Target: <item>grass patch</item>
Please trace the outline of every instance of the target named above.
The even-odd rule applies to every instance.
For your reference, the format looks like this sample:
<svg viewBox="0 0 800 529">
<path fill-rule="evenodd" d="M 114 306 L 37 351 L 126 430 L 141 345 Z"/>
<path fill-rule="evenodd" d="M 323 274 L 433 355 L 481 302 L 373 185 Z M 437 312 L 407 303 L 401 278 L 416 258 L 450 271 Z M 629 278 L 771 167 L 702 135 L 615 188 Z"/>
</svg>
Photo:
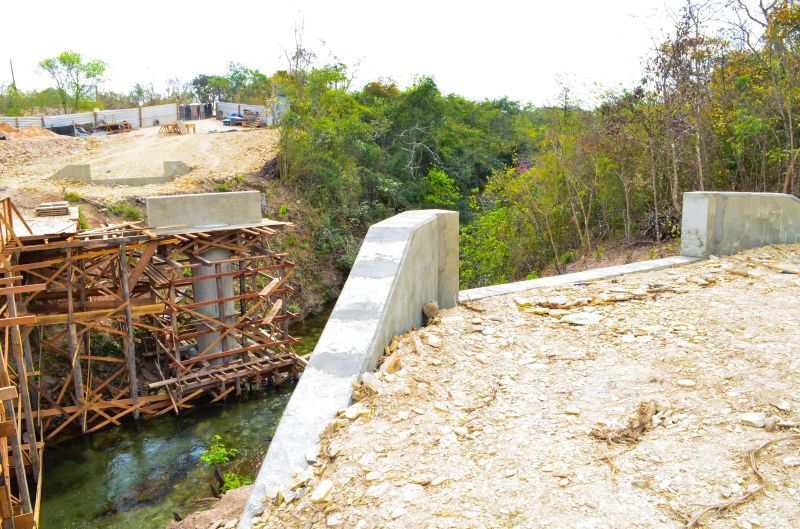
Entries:
<svg viewBox="0 0 800 529">
<path fill-rule="evenodd" d="M 79 228 L 80 230 L 84 230 L 88 229 L 89 225 L 82 208 L 78 208 L 79 222 Z"/>
<path fill-rule="evenodd" d="M 125 203 L 121 203 L 107 208 L 108 213 L 121 217 L 125 220 L 132 221 L 140 221 L 142 218 L 142 212 L 136 207 Z"/>
</svg>

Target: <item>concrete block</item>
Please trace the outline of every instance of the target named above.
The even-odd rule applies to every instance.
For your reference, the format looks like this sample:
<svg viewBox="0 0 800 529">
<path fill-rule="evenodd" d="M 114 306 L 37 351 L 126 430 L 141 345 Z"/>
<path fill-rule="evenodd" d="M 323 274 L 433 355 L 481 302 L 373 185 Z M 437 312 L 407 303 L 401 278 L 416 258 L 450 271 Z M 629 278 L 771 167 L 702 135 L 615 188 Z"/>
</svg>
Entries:
<svg viewBox="0 0 800 529">
<path fill-rule="evenodd" d="M 49 178 L 52 179 L 63 179 L 76 180 L 88 183 L 92 183 L 90 164 L 73 164 L 71 165 L 67 165 Z"/>
<path fill-rule="evenodd" d="M 164 161 L 163 164 L 164 172 L 162 178 L 174 179 L 174 177 L 189 173 L 192 169 L 188 165 L 180 161 Z"/>
<path fill-rule="evenodd" d="M 147 222 L 151 226 L 165 226 L 184 225 L 188 227 L 201 229 L 215 227 L 255 224 L 262 222 L 260 192 L 256 191 L 240 191 L 242 192 L 210 193 L 152 197 L 146 197 Z"/>
<path fill-rule="evenodd" d="M 377 366 L 384 348 L 394 336 L 422 324 L 422 308 L 425 303 L 436 300 L 441 307 L 453 307 L 458 291 L 458 213 L 453 211 L 428 210 L 405 212 L 376 224 L 369 229 L 347 281 L 311 357 L 310 361 L 287 406 L 260 470 L 239 525 L 240 529 L 249 529 L 252 516 L 261 510 L 267 498 L 289 484 L 294 473 L 307 467 L 305 453 L 318 442 L 320 434 L 339 409 L 347 407 L 352 399 L 352 384 L 360 374 Z"/>
<path fill-rule="evenodd" d="M 777 193 L 697 192 L 684 193 L 681 244 L 681 255 L 693 257 L 707 257 L 711 255 L 726 255 L 750 248 L 758 247 L 773 243 L 793 243 L 800 242 L 800 199 L 790 195 Z"/>
</svg>

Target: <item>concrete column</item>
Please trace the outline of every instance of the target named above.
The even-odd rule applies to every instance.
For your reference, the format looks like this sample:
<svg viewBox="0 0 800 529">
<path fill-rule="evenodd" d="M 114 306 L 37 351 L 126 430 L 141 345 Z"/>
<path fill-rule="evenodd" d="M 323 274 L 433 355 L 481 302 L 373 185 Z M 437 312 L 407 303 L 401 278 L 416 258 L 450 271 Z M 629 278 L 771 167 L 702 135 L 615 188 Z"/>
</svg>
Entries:
<svg viewBox="0 0 800 529">
<path fill-rule="evenodd" d="M 231 298 L 234 294 L 232 276 L 226 276 L 219 278 L 213 278 L 194 282 L 193 288 L 195 302 L 204 302 L 224 298 Z M 231 259 L 231 251 L 220 248 L 213 248 L 203 254 L 201 258 L 212 264 L 206 264 L 200 261 L 194 262 L 200 265 L 193 269 L 193 276 L 198 277 L 216 274 L 218 269 L 221 273 L 231 272 L 232 267 L 231 263 L 213 264 L 216 262 Z M 231 324 L 235 323 L 235 305 L 232 300 L 220 303 L 209 304 L 196 308 L 197 311 L 208 316 Z M 217 353 L 235 348 L 236 344 L 232 335 L 228 334 L 205 353 L 210 354 Z M 218 339 L 221 333 L 216 332 L 197 337 L 198 353 L 204 351 L 207 347 Z M 222 364 L 224 359 L 216 359 L 211 361 L 212 364 Z"/>
</svg>

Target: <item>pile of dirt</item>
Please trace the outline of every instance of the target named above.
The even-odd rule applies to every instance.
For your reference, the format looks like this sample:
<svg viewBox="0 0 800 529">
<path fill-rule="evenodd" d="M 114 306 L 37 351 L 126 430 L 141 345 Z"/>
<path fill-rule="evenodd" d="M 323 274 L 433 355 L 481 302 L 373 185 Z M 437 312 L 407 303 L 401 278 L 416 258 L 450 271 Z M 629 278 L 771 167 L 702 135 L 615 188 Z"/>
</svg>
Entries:
<svg viewBox="0 0 800 529">
<path fill-rule="evenodd" d="M 58 135 L 51 131 L 37 126 L 31 126 L 23 128 L 16 128 L 4 123 L 0 123 L 0 133 L 10 140 L 31 139 L 56 137 Z"/>
</svg>

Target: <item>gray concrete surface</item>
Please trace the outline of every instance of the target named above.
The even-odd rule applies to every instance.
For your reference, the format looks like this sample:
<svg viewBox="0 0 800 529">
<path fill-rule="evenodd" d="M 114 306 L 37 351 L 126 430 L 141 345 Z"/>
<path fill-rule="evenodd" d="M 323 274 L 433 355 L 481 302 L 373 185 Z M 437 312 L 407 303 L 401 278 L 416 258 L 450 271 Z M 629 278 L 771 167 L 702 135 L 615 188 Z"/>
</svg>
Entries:
<svg viewBox="0 0 800 529">
<path fill-rule="evenodd" d="M 116 185 L 131 186 L 141 186 L 171 182 L 175 178 L 172 176 L 162 176 L 158 177 L 136 177 L 118 178 L 96 179 L 92 179 L 90 183 L 93 185 L 112 186 Z"/>
<path fill-rule="evenodd" d="M 745 249 L 763 246 L 772 243 L 794 243 L 800 241 L 800 199 L 790 195 L 777 193 L 697 192 L 684 193 L 682 221 L 681 254 L 685 256 L 700 257 L 707 257 L 711 255 L 727 255 Z"/>
<path fill-rule="evenodd" d="M 442 308 L 453 306 L 458 292 L 458 213 L 448 211 L 428 210 L 405 212 L 374 225 L 369 230 L 347 281 L 311 357 L 310 361 L 287 406 L 263 463 L 239 523 L 239 529 L 249 529 L 253 515 L 262 511 L 267 500 L 289 484 L 294 474 L 308 466 L 304 454 L 318 442 L 319 435 L 339 410 L 351 404 L 352 384 L 362 372 L 375 369 L 385 348 L 394 336 L 422 324 L 422 305 L 435 299 Z"/>
<path fill-rule="evenodd" d="M 605 279 L 632 273 L 654 271 L 670 267 L 688 264 L 702 260 L 701 258 L 682 256 L 672 256 L 667 258 L 637 262 L 627 264 L 588 270 L 580 272 L 566 274 L 510 283 L 470 289 L 459 292 L 459 301 L 465 301 L 476 300 L 492 296 L 521 292 L 538 288 L 546 288 L 578 283 L 583 283 Z"/>
<path fill-rule="evenodd" d="M 51 176 L 50 179 L 63 179 L 76 180 L 88 183 L 92 183 L 90 164 L 73 164 L 71 165 L 67 165 Z"/>
<path fill-rule="evenodd" d="M 147 224 L 155 227 L 183 225 L 194 228 L 205 228 L 257 224 L 262 221 L 261 212 L 261 193 L 257 191 L 242 191 L 238 192 L 192 194 L 152 197 L 146 197 Z"/>
<path fill-rule="evenodd" d="M 207 302 L 222 298 L 229 298 L 234 297 L 233 276 L 227 275 L 222 277 L 196 281 L 192 284 L 195 303 Z M 195 259 L 193 263 L 199 265 L 192 269 L 192 276 L 199 277 L 213 275 L 219 273 L 230 273 L 232 269 L 232 263 L 223 261 L 229 260 L 232 254 L 230 250 L 222 248 L 211 248 L 202 254 L 203 262 Z M 208 333 L 197 337 L 197 353 L 212 354 L 230 350 L 236 347 L 231 334 L 225 336 L 218 342 L 221 332 Z M 236 310 L 234 301 L 227 301 L 223 303 L 216 303 L 199 306 L 195 310 L 210 317 L 221 320 L 230 325 L 234 324 Z M 228 359 L 218 358 L 208 361 L 212 364 L 218 365 L 234 359 Z M 201 328 L 205 320 L 195 318 Z M 220 315 L 220 309 L 224 310 L 224 315 Z"/>
<path fill-rule="evenodd" d="M 179 161 L 164 161 L 163 164 L 164 174 L 161 176 L 164 178 L 168 178 L 173 179 L 174 177 L 189 173 L 192 169 L 188 165 L 183 162 Z"/>
</svg>

